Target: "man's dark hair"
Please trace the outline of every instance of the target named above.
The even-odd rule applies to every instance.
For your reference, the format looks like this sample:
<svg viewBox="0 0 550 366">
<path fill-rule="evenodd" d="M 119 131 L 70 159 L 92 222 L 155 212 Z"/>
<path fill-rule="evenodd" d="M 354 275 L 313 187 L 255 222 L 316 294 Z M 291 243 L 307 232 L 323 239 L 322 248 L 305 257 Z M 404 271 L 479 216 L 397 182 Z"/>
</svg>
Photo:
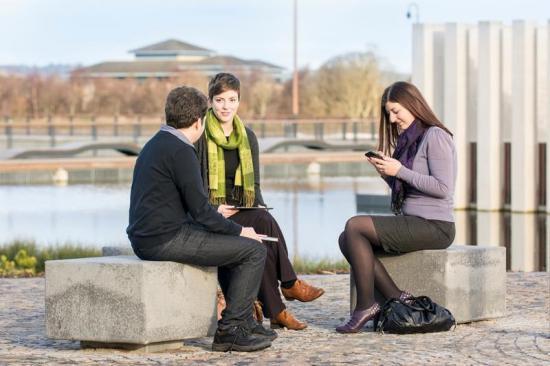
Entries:
<svg viewBox="0 0 550 366">
<path fill-rule="evenodd" d="M 238 78 L 232 74 L 228 73 L 218 73 L 209 81 L 208 88 L 208 96 L 211 101 L 214 96 L 222 93 L 226 91 L 231 90 L 236 91 L 240 99 L 240 82 Z"/>
<path fill-rule="evenodd" d="M 192 87 L 183 86 L 173 89 L 168 95 L 166 101 L 165 108 L 166 124 L 178 129 L 189 127 L 200 118 L 201 119 L 205 116 L 207 109 L 207 98 L 203 93 Z"/>
</svg>

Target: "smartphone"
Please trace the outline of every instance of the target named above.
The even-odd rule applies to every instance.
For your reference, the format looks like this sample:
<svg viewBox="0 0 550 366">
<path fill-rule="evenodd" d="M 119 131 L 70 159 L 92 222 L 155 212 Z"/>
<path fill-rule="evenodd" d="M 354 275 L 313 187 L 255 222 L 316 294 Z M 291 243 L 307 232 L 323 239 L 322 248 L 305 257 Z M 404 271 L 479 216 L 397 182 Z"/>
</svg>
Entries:
<svg viewBox="0 0 550 366">
<path fill-rule="evenodd" d="M 377 152 L 373 151 L 367 151 L 365 154 L 365 156 L 371 158 L 375 158 L 383 160 L 385 158 Z"/>
</svg>

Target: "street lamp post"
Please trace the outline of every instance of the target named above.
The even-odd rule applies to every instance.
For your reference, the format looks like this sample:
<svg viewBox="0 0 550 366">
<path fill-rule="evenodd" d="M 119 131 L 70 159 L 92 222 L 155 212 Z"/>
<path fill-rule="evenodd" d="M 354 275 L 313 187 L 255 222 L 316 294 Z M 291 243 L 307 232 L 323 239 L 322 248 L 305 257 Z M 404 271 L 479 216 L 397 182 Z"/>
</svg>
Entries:
<svg viewBox="0 0 550 366">
<path fill-rule="evenodd" d="M 293 67 L 294 67 L 293 71 L 292 92 L 292 112 L 293 116 L 297 116 L 299 113 L 299 89 L 298 80 L 299 74 L 298 76 L 297 53 L 297 0 L 294 0 L 294 22 L 293 42 L 294 46 L 293 59 Z"/>
<path fill-rule="evenodd" d="M 412 2 L 414 3 L 409 3 L 408 8 L 407 6 L 407 11 L 406 15 L 408 19 L 411 19 L 413 10 L 414 10 L 415 14 L 415 23 L 419 23 L 419 7 L 416 3 Z"/>
</svg>

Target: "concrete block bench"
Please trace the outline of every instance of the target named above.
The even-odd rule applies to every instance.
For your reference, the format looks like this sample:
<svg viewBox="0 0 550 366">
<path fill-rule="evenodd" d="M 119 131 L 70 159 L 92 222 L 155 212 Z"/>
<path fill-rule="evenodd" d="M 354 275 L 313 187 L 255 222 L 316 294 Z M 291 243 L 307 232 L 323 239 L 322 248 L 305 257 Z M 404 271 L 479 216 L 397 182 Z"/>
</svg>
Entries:
<svg viewBox="0 0 550 366">
<path fill-rule="evenodd" d="M 135 255 L 131 246 L 127 245 L 129 246 L 106 246 L 102 247 L 102 256 L 121 256 L 119 255 L 133 256 Z"/>
<path fill-rule="evenodd" d="M 457 245 L 453 245 L 445 250 L 425 250 L 394 256 L 378 256 L 399 288 L 410 291 L 415 295 L 426 295 L 436 302 L 448 308 L 453 314 L 458 323 L 463 323 L 505 316 L 506 276 L 506 253 L 504 247 L 488 247 Z M 356 300 L 356 291 L 354 279 L 350 275 L 350 304 L 351 312 L 355 308 Z"/>
<path fill-rule="evenodd" d="M 114 256 L 50 261 L 46 261 L 46 302 L 45 306 L 46 332 L 48 337 L 57 339 L 80 340 L 82 347 L 105 348 L 121 348 L 151 352 L 182 347 L 182 339 L 200 337 L 214 332 L 216 325 L 216 303 L 217 271 L 216 267 L 198 267 L 171 262 L 143 261 L 134 256 Z"/>
</svg>

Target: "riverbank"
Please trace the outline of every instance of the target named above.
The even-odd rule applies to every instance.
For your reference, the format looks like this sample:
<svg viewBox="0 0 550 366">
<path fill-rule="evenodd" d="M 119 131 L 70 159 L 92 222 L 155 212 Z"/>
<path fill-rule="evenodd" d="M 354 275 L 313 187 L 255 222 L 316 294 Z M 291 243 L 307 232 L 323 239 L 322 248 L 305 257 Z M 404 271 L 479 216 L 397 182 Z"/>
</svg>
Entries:
<svg viewBox="0 0 550 366">
<path fill-rule="evenodd" d="M 182 350 L 156 354 L 143 354 L 112 350 L 80 350 L 78 342 L 48 339 L 45 335 L 44 322 L 44 288 L 45 282 L 43 278 L 18 279 L 0 279 L 0 291 L 2 298 L 0 305 L 0 365 L 58 364 L 101 365 L 167 365 L 182 364 L 205 365 L 253 364 L 332 365 L 339 364 L 400 365 L 450 364 L 457 365 L 537 365 L 550 364 L 550 318 L 548 310 L 550 306 L 550 273 L 507 273 L 506 316 L 502 318 L 460 325 L 453 331 L 435 334 L 401 335 L 379 334 L 368 331 L 353 335 L 341 335 L 334 332 L 334 327 L 341 323 L 349 313 L 349 275 L 304 276 L 307 281 L 326 290 L 326 294 L 316 301 L 306 304 L 295 302 L 286 303 L 298 318 L 307 322 L 309 326 L 305 331 L 278 331 L 279 337 L 269 349 L 256 353 L 213 353 L 209 351 L 213 338 L 202 338 L 185 341 Z"/>
</svg>

